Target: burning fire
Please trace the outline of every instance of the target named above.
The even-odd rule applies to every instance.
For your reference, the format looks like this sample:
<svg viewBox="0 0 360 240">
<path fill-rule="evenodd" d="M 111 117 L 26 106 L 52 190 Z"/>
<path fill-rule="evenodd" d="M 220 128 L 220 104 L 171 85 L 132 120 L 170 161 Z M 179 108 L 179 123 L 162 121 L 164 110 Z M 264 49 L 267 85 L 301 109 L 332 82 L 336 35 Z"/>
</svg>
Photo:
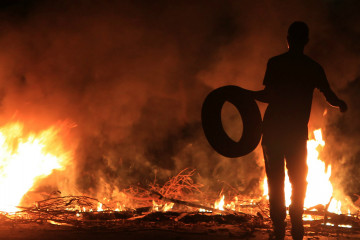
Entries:
<svg viewBox="0 0 360 240">
<path fill-rule="evenodd" d="M 30 190 L 35 187 L 38 181 L 51 174 L 53 170 L 64 170 L 71 157 L 70 151 L 65 151 L 59 134 L 61 128 L 53 126 L 43 131 L 36 133 L 29 133 L 24 130 L 24 125 L 18 122 L 5 125 L 0 128 L 0 211 L 9 212 L 15 212 L 21 202 L 24 195 Z M 309 140 L 307 144 L 308 151 L 307 162 L 309 169 L 307 179 L 308 183 L 307 192 L 305 203 L 306 208 L 312 207 L 319 204 L 329 205 L 328 211 L 340 213 L 341 202 L 332 198 L 333 192 L 333 188 L 329 179 L 331 175 L 331 165 L 327 166 L 319 158 L 319 154 L 318 150 L 326 144 L 322 138 L 321 129 L 314 131 L 314 139 Z M 220 198 L 214 203 L 214 208 L 221 211 L 228 210 L 237 210 L 236 206 L 239 206 L 237 196 L 232 204 L 225 204 L 225 195 L 221 194 Z M 153 210 L 158 211 L 170 211 L 175 203 L 167 203 L 161 206 L 153 200 Z M 286 198 L 286 206 L 290 205 L 291 186 L 286 172 L 285 188 Z M 184 175 L 179 174 L 178 178 L 189 181 L 192 171 L 190 174 Z M 97 212 L 105 211 L 102 203 L 98 203 Z M 266 179 L 264 181 L 264 196 L 268 194 Z M 171 187 L 175 184 L 167 184 Z M 188 182 L 191 186 L 192 182 Z"/>
<path fill-rule="evenodd" d="M 54 126 L 38 133 L 25 133 L 23 124 L 16 122 L 4 126 L 0 128 L 0 211 L 12 212 L 17 211 L 17 208 L 23 197 L 35 184 L 39 180 L 51 174 L 54 169 L 63 170 L 71 155 L 62 149 L 61 141 L 58 135 L 59 129 Z"/>
<path fill-rule="evenodd" d="M 215 209 L 222 210 L 223 212 L 224 208 L 225 200 L 225 195 L 221 195 L 223 196 L 221 197 L 215 202 L 214 207 Z"/>
<path fill-rule="evenodd" d="M 325 142 L 322 138 L 321 128 L 314 131 L 314 139 L 308 140 L 307 145 L 307 160 L 308 170 L 307 181 L 308 183 L 306 196 L 304 204 L 304 208 L 309 208 L 319 204 L 326 205 L 331 201 L 329 206 L 328 211 L 336 213 L 341 213 L 340 206 L 341 208 L 341 202 L 334 199 L 332 201 L 333 189 L 332 185 L 330 181 L 331 171 L 331 165 L 326 166 L 324 162 L 319 159 L 319 154 L 318 149 L 324 147 Z M 285 190 L 286 206 L 288 207 L 291 203 L 290 196 L 291 198 L 291 185 L 289 181 L 288 175 L 286 170 L 285 183 Z M 264 180 L 264 196 L 268 196 L 268 192 L 267 177 Z"/>
</svg>

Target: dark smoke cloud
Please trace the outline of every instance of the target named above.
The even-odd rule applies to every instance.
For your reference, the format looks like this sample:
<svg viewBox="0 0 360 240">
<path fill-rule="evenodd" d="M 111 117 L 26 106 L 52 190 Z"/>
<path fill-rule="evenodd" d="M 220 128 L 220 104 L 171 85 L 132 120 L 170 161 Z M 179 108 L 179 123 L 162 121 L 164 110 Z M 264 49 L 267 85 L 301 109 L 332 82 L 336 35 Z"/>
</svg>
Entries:
<svg viewBox="0 0 360 240">
<path fill-rule="evenodd" d="M 137 183 L 145 184 L 154 179 L 155 173 L 160 181 L 164 180 L 187 167 L 198 168 L 202 181 L 211 183 L 224 181 L 243 190 L 263 177 L 261 147 L 248 156 L 234 160 L 221 157 L 210 148 L 203 135 L 200 123 L 200 109 L 205 96 L 214 88 L 227 84 L 234 84 L 251 89 L 261 89 L 267 58 L 286 51 L 286 31 L 291 21 L 302 20 L 308 22 L 311 32 L 311 39 L 307 53 L 323 64 L 329 79 L 336 90 L 344 87 L 359 75 L 359 48 L 355 38 L 360 34 L 353 6 L 359 7 L 356 1 L 265 1 L 229 1 L 222 1 L 31 1 L 8 1 L 1 4 L 0 43 L 0 72 L 1 124 L 15 118 L 25 120 L 36 130 L 60 120 L 66 119 L 78 125 L 72 131 L 73 140 L 76 144 L 76 156 L 72 168 L 76 173 L 76 181 L 71 183 L 82 192 L 94 194 L 103 182 L 113 187 L 123 187 Z M 322 113 L 325 107 L 323 98 L 316 96 L 312 121 L 317 126 L 322 124 Z M 229 109 L 227 124 L 236 126 L 236 114 Z"/>
</svg>

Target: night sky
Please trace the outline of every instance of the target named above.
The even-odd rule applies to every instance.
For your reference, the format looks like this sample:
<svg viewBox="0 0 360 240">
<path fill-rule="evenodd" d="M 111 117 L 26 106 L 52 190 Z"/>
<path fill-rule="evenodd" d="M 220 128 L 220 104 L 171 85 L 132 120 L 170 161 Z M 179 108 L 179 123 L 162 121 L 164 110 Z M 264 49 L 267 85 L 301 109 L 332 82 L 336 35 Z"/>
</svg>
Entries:
<svg viewBox="0 0 360 240">
<path fill-rule="evenodd" d="M 139 183 L 145 185 L 156 176 L 159 181 L 165 180 L 187 167 L 197 169 L 199 174 L 195 177 L 209 188 L 222 188 L 226 182 L 246 194 L 256 193 L 258 189 L 257 183 L 264 177 L 261 148 L 242 158 L 228 159 L 217 154 L 208 144 L 203 134 L 200 120 L 201 106 L 206 95 L 215 88 L 225 85 L 232 84 L 253 90 L 260 90 L 268 58 L 287 51 L 286 36 L 288 26 L 295 20 L 305 21 L 310 27 L 310 41 L 304 52 L 320 63 L 324 68 L 331 86 L 338 95 L 349 103 L 349 111 L 343 115 L 327 105 L 324 98 L 319 92 L 315 92 L 312 115 L 309 126 L 311 130 L 322 127 L 327 144 L 322 155 L 325 161 L 334 165 L 334 182 L 348 194 L 360 192 L 359 164 L 360 152 L 359 98 L 360 82 L 360 0 L 311 0 L 283 1 L 273 0 L 251 1 L 93 1 L 13 1 L 0 1 L 0 124 L 16 120 L 23 121 L 29 129 L 36 131 L 60 121 L 72 122 L 70 143 L 75 149 L 75 158 L 71 168 L 65 171 L 67 182 L 81 192 L 95 196 L 101 190 L 100 182 L 112 186 L 107 191 Z M 224 123 L 235 131 L 241 128 L 235 113 L 229 106 Z M 57 183 L 57 188 L 65 189 L 62 183 Z M 55 184 L 49 178 L 47 184 Z M 262 112 L 266 105 L 260 105 Z"/>
</svg>

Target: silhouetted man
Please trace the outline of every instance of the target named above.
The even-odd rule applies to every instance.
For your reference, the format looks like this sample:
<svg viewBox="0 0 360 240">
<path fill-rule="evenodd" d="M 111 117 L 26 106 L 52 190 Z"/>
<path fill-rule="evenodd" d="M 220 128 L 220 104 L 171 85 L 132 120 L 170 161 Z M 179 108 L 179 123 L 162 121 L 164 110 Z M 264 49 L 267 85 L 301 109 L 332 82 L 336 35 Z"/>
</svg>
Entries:
<svg viewBox="0 0 360 240">
<path fill-rule="evenodd" d="M 292 188 L 291 204 L 289 210 L 292 227 L 291 232 L 293 239 L 303 239 L 304 231 L 302 219 L 304 201 L 307 185 L 307 165 L 306 160 L 307 152 L 308 124 L 311 108 L 313 91 L 316 87 L 324 94 L 328 103 L 339 108 L 342 113 L 347 110 L 346 104 L 336 96 L 330 87 L 322 67 L 315 61 L 302 53 L 308 41 L 308 26 L 303 22 L 295 22 L 289 27 L 287 36 L 289 51 L 283 54 L 271 58 L 268 62 L 264 80 L 265 89 L 256 93 L 255 99 L 269 103 L 263 119 L 263 136 L 262 143 L 269 189 L 270 213 L 274 229 L 274 235 L 276 239 L 283 239 L 285 235 L 285 222 L 286 213 L 284 187 L 284 159 L 286 159 L 286 165 Z"/>
</svg>

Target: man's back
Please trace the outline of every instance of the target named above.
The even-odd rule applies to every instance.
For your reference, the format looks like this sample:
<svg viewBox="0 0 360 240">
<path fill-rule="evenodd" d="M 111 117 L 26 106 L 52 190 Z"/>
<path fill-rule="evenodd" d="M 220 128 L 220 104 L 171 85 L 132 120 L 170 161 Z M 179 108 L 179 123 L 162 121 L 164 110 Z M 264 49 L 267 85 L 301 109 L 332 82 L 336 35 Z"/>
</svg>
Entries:
<svg viewBox="0 0 360 240">
<path fill-rule="evenodd" d="M 297 53 L 288 52 L 281 55 L 274 57 L 269 60 L 264 80 L 264 84 L 270 93 L 269 100 L 269 104 L 264 117 L 264 123 L 263 128 L 265 141 L 270 136 L 273 138 L 278 135 L 281 139 L 291 137 L 296 137 L 307 138 L 307 126 L 310 114 L 314 87 L 322 90 L 328 87 L 328 83 L 324 71 L 320 65 L 306 55 Z"/>
</svg>

